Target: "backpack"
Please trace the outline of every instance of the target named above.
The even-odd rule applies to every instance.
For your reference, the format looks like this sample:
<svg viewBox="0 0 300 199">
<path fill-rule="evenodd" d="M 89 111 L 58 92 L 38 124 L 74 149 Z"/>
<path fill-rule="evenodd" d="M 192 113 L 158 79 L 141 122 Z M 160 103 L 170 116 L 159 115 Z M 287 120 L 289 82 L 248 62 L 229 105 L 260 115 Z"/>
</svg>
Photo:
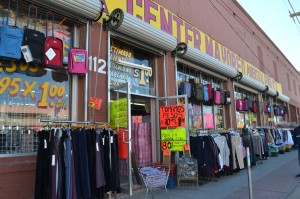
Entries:
<svg viewBox="0 0 300 199">
<path fill-rule="evenodd" d="M 243 104 L 244 102 L 244 108 L 243 106 L 244 110 L 244 111 L 248 111 L 249 109 L 249 103 L 248 98 L 245 98 Z"/>
<path fill-rule="evenodd" d="M 203 101 L 204 100 L 203 97 L 204 99 L 203 85 L 201 83 L 197 83 L 196 85 L 195 83 L 195 98 L 198 100 Z"/>
<path fill-rule="evenodd" d="M 9 20 L 7 15 L 7 23 L 1 27 L 0 28 L 0 57 L 6 59 L 6 58 L 11 59 L 15 59 L 19 60 L 22 56 L 21 51 L 21 45 L 23 40 L 23 36 L 24 32 L 23 29 L 17 27 L 18 7 L 18 3 L 16 2 L 17 3 L 16 8 L 16 14 L 15 25 L 13 26 L 8 25 Z M 10 13 L 10 0 L 8 3 L 8 13 Z"/>
<path fill-rule="evenodd" d="M 186 94 L 189 99 L 191 96 L 191 84 L 187 82 L 184 81 L 180 83 L 180 94 L 182 95 Z"/>
<path fill-rule="evenodd" d="M 29 29 L 28 27 L 29 23 L 30 13 L 31 7 L 35 8 L 36 12 L 35 13 L 35 24 L 37 20 L 37 7 L 30 5 L 29 4 L 29 9 L 27 22 L 27 26 L 24 30 L 23 41 L 23 46 L 28 45 L 29 48 L 33 59 L 34 60 L 29 63 L 38 64 L 42 64 L 44 63 L 44 59 L 45 39 L 45 34 L 41 32 L 34 29 Z M 36 23 L 34 26 L 36 27 Z"/>
<path fill-rule="evenodd" d="M 244 109 L 245 104 L 243 99 L 236 99 L 236 110 L 241 111 L 245 110 Z"/>
<path fill-rule="evenodd" d="M 194 99 L 195 99 L 195 79 L 189 79 L 189 83 L 191 84 L 191 98 Z"/>
<path fill-rule="evenodd" d="M 208 88 L 205 86 L 203 86 L 203 98 L 204 102 L 208 102 L 209 100 Z"/>
<path fill-rule="evenodd" d="M 213 89 L 211 84 L 207 84 L 204 86 L 206 86 L 208 90 L 208 94 L 209 100 L 213 100 Z"/>
<path fill-rule="evenodd" d="M 225 95 L 225 100 L 224 105 L 230 105 L 231 103 L 230 91 L 228 90 L 226 90 L 224 91 Z"/>
<path fill-rule="evenodd" d="M 221 94 L 219 90 L 215 90 L 217 91 L 214 91 L 214 104 L 218 105 L 221 104 Z"/>
<path fill-rule="evenodd" d="M 45 51 L 44 58 L 44 65 L 47 67 L 58 68 L 62 68 L 63 66 L 63 42 L 61 39 L 54 37 L 54 16 L 52 13 L 52 36 L 48 36 L 48 17 L 49 13 L 47 11 L 46 18 L 46 33 L 45 46 L 44 53 Z"/>
<path fill-rule="evenodd" d="M 71 74 L 86 74 L 88 71 L 88 64 L 87 51 L 83 49 L 79 49 L 73 48 L 68 52 L 68 72 Z"/>
<path fill-rule="evenodd" d="M 257 113 L 258 107 L 257 101 L 253 101 L 252 104 L 252 111 L 253 113 Z"/>
</svg>

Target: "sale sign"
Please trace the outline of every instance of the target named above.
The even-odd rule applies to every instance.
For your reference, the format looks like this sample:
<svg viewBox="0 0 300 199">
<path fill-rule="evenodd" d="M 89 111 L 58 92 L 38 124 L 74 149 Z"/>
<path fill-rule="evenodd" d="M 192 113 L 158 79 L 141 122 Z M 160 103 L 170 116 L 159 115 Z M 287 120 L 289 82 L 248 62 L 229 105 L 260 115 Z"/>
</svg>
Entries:
<svg viewBox="0 0 300 199">
<path fill-rule="evenodd" d="M 161 128 L 172 127 L 184 127 L 185 125 L 185 106 L 183 105 L 174 105 L 170 106 L 161 106 L 160 109 L 160 126 Z"/>
<path fill-rule="evenodd" d="M 164 150 L 177 151 L 183 151 L 183 146 L 186 145 L 186 129 L 184 128 L 177 128 L 173 129 L 162 129 L 161 132 L 161 148 L 164 152 Z"/>
</svg>

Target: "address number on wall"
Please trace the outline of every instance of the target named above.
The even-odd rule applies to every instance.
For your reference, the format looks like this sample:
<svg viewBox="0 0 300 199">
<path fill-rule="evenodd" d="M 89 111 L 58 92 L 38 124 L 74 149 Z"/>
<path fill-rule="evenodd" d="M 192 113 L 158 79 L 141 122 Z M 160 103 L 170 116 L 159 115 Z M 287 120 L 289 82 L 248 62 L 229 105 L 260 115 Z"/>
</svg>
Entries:
<svg viewBox="0 0 300 199">
<path fill-rule="evenodd" d="M 99 59 L 96 57 L 89 56 L 88 60 L 89 62 L 89 70 L 92 71 L 97 72 L 102 74 L 106 74 L 105 67 L 106 69 L 107 64 L 106 60 L 102 59 Z"/>
</svg>

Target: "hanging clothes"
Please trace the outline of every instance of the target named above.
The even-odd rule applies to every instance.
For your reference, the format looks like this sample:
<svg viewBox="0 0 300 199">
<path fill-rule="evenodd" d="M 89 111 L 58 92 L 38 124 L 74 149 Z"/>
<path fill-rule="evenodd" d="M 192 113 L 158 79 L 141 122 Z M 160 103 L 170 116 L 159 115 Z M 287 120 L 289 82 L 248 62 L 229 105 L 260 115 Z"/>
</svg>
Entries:
<svg viewBox="0 0 300 199">
<path fill-rule="evenodd" d="M 118 149 L 117 136 L 114 132 L 101 129 L 65 129 L 57 128 L 57 129 L 38 131 L 39 141 L 39 145 L 37 159 L 35 194 L 35 199 L 75 199 L 79 198 L 84 199 L 94 198 L 103 199 L 106 191 L 120 191 L 120 183 L 118 167 Z M 101 141 L 105 139 L 105 135 L 107 138 L 106 142 Z M 108 187 L 106 181 L 109 180 Z M 105 145 L 109 147 L 106 150 Z"/>
</svg>

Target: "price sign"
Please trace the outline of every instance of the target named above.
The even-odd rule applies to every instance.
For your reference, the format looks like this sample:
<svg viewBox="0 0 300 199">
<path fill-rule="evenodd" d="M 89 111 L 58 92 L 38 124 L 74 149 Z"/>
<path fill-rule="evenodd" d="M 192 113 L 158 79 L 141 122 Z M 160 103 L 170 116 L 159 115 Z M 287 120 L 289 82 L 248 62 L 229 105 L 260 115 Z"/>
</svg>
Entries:
<svg viewBox="0 0 300 199">
<path fill-rule="evenodd" d="M 185 126 L 185 106 L 183 105 L 176 105 L 172 106 L 164 106 L 160 107 L 160 126 L 161 128 L 172 127 L 181 127 Z"/>
<path fill-rule="evenodd" d="M 166 150 L 167 149 L 173 151 L 182 151 L 183 149 L 183 147 L 186 143 L 186 129 L 184 128 L 177 128 L 175 129 L 163 129 L 161 130 L 162 150 Z"/>
<path fill-rule="evenodd" d="M 102 102 L 102 99 L 101 99 L 94 97 L 90 97 L 89 102 L 89 107 L 94 108 L 98 110 L 100 110 Z"/>
<path fill-rule="evenodd" d="M 55 80 L 55 78 L 58 73 L 50 71 L 45 70 L 37 66 L 33 66 L 23 62 L 19 62 L 0 60 L 0 101 L 7 96 L 11 97 L 17 103 L 24 104 L 30 104 L 34 105 L 38 108 L 43 109 L 51 108 L 55 109 L 55 113 L 58 113 L 60 109 L 66 110 L 68 106 L 68 76 L 63 74 L 59 77 L 63 76 L 62 81 Z"/>
</svg>

